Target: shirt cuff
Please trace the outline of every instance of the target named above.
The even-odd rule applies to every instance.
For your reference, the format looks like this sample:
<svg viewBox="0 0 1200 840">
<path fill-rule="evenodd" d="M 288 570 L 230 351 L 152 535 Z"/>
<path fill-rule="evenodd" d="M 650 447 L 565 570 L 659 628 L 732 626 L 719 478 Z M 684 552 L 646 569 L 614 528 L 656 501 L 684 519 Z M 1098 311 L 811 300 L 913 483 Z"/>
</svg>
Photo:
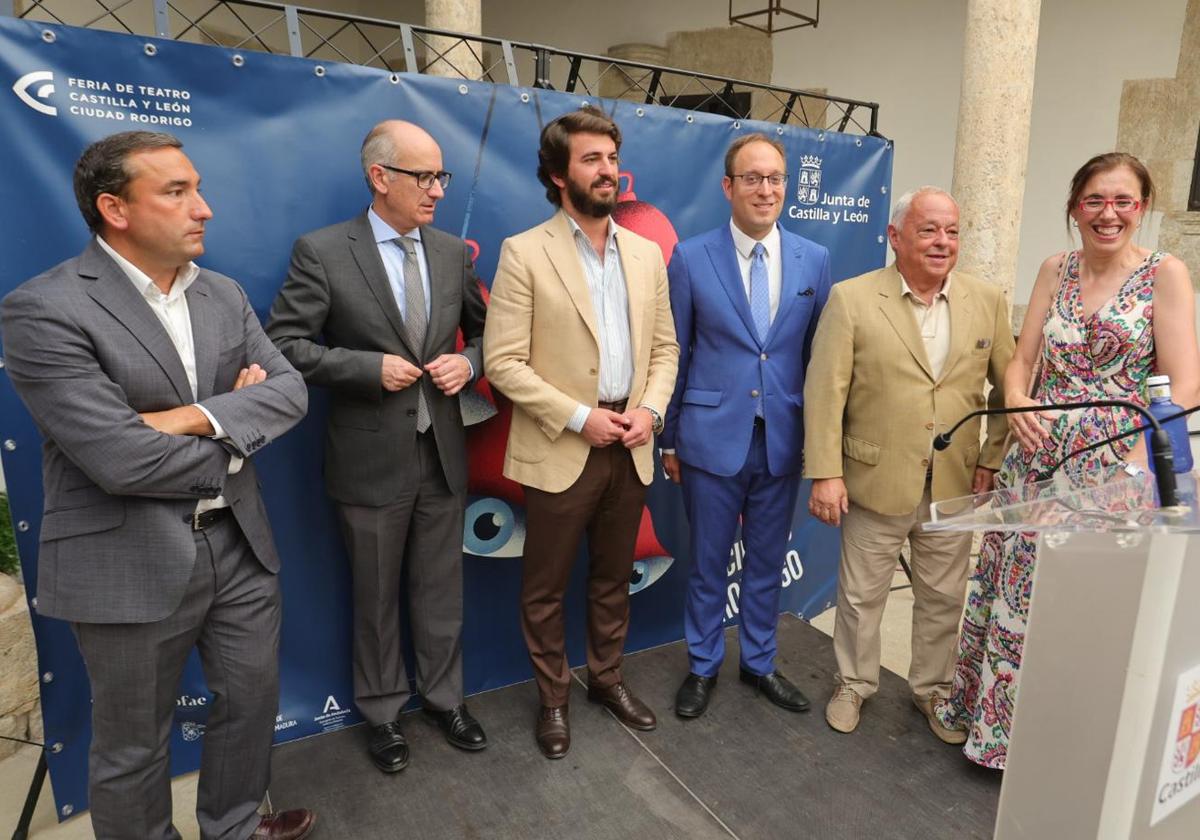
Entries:
<svg viewBox="0 0 1200 840">
<path fill-rule="evenodd" d="M 673 448 L 664 448 L 660 450 L 660 455 L 675 455 L 677 451 Z"/>
<path fill-rule="evenodd" d="M 468 365 L 469 371 L 469 377 L 468 382 L 471 382 L 475 380 L 475 370 L 469 358 L 464 354 L 458 354 L 465 360 Z"/>
<path fill-rule="evenodd" d="M 199 403 L 193 403 L 193 406 L 205 415 L 215 432 L 210 437 L 215 440 L 222 440 L 228 437 L 227 433 L 223 429 L 221 425 L 211 413 Z"/>
<path fill-rule="evenodd" d="M 591 411 L 589 406 L 580 403 L 570 419 L 567 423 L 567 428 L 571 431 L 578 434 L 581 433 Z"/>
</svg>

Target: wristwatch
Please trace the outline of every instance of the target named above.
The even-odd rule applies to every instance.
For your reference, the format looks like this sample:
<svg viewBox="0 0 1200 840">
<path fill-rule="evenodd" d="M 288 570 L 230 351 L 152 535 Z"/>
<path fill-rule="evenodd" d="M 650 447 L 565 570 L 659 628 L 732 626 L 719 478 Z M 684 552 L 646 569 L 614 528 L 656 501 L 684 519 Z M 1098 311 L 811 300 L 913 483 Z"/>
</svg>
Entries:
<svg viewBox="0 0 1200 840">
<path fill-rule="evenodd" d="M 652 418 L 652 432 L 655 434 L 661 434 L 664 427 L 664 421 L 660 413 L 650 406 L 646 405 L 639 406 L 649 412 Z"/>
</svg>

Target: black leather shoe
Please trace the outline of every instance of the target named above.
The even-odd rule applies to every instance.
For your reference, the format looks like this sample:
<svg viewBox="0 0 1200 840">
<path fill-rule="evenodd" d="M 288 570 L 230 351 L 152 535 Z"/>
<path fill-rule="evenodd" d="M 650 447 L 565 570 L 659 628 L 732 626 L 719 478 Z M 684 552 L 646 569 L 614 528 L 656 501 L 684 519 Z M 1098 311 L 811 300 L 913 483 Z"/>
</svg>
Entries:
<svg viewBox="0 0 1200 840">
<path fill-rule="evenodd" d="M 541 706 L 535 730 L 535 739 L 542 754 L 549 759 L 559 759 L 566 755 L 570 747 L 570 732 L 567 705 L 553 707 Z"/>
<path fill-rule="evenodd" d="M 703 714 L 707 708 L 713 690 L 717 681 L 717 676 L 707 677 L 700 676 L 694 673 L 689 673 L 677 691 L 675 702 L 675 711 L 678 716 L 684 718 L 696 718 Z"/>
<path fill-rule="evenodd" d="M 810 703 L 806 696 L 783 675 L 778 671 L 762 676 L 754 674 L 744 669 L 739 669 L 739 677 L 742 682 L 756 687 L 768 700 L 784 709 L 795 712 L 802 712 L 808 710 Z"/>
<path fill-rule="evenodd" d="M 369 754 L 375 765 L 382 771 L 388 773 L 399 772 L 407 766 L 409 758 L 409 748 L 398 721 L 393 721 L 371 728 L 369 744 Z"/>
<path fill-rule="evenodd" d="M 487 745 L 487 738 L 481 726 L 471 715 L 463 703 L 449 710 L 437 710 L 426 708 L 425 712 L 437 721 L 449 744 L 464 750 L 475 751 L 484 749 Z"/>
</svg>

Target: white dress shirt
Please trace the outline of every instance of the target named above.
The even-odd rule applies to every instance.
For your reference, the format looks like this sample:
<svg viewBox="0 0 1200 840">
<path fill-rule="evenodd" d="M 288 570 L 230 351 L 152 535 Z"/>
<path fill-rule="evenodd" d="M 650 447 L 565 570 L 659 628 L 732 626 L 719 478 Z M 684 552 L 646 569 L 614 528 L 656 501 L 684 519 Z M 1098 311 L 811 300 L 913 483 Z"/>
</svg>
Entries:
<svg viewBox="0 0 1200 840">
<path fill-rule="evenodd" d="M 572 217 L 564 211 L 570 227 L 589 289 L 596 319 L 600 342 L 598 401 L 618 402 L 629 397 L 633 376 L 633 364 L 627 287 L 620 260 L 616 225 L 609 217 L 604 258 L 602 262 L 587 236 Z M 582 431 L 592 407 L 580 403 L 567 424 L 567 428 L 577 433 Z"/>
<path fill-rule="evenodd" d="M 97 236 L 97 242 L 114 260 L 146 301 L 162 325 L 176 350 L 185 372 L 193 399 L 197 399 L 197 378 L 195 352 L 190 313 L 185 293 L 198 276 L 199 269 L 193 261 L 180 268 L 168 294 L 164 295 L 147 275 L 117 252 L 101 237 Z M 229 503 L 222 495 L 212 499 L 200 499 L 195 510 L 197 514 L 217 508 L 228 507 Z M 222 440 L 227 436 L 220 424 L 210 412 L 198 403 L 192 403 L 208 419 L 214 430 L 213 439 Z M 241 469 L 243 460 L 240 456 L 232 455 L 227 474 L 235 474 Z"/>
<path fill-rule="evenodd" d="M 778 310 L 781 294 L 782 276 L 781 241 L 778 225 L 773 225 L 769 233 L 761 240 L 757 240 L 740 230 L 731 218 L 730 226 L 744 289 L 748 300 L 750 299 L 750 271 L 754 246 L 761 241 L 765 251 L 764 257 L 768 273 L 770 321 L 773 323 Z"/>
</svg>

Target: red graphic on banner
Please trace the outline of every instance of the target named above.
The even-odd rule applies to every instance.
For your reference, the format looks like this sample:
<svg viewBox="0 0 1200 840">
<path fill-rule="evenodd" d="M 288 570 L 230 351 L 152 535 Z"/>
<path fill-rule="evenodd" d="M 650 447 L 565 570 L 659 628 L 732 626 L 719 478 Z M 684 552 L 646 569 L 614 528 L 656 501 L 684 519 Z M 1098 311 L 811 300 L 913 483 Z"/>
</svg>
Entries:
<svg viewBox="0 0 1200 840">
<path fill-rule="evenodd" d="M 619 172 L 619 179 L 626 179 L 627 184 L 619 194 L 618 201 L 612 215 L 614 220 L 620 225 L 657 243 L 662 251 L 664 263 L 669 263 L 675 246 L 679 240 L 676 232 L 668 217 L 660 210 L 652 204 L 639 200 L 633 190 L 634 177 L 631 172 Z"/>
</svg>

